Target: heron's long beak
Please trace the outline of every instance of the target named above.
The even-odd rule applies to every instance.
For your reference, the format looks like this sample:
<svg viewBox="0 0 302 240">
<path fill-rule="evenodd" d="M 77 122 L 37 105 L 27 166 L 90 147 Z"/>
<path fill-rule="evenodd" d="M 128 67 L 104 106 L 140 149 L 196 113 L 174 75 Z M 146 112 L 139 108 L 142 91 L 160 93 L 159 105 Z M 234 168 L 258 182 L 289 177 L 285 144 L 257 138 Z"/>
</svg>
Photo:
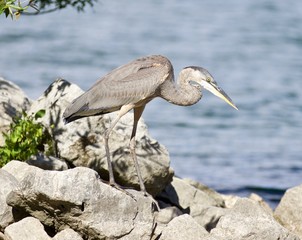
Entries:
<svg viewBox="0 0 302 240">
<path fill-rule="evenodd" d="M 202 86 L 216 96 L 220 98 L 226 102 L 230 105 L 237 110 L 239 110 L 238 109 L 231 99 L 224 91 L 224 90 L 219 87 L 216 83 L 211 83 L 204 81 L 203 80 Z"/>
</svg>

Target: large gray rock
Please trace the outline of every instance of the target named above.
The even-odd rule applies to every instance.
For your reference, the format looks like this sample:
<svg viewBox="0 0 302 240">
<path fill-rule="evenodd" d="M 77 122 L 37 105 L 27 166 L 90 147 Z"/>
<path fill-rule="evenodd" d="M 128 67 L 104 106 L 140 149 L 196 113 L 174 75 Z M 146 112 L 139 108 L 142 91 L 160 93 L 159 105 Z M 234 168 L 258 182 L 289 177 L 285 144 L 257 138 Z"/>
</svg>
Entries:
<svg viewBox="0 0 302 240">
<path fill-rule="evenodd" d="M 292 234 L 278 223 L 267 209 L 262 207 L 259 203 L 255 201 L 250 199 L 242 198 L 243 199 L 238 199 L 233 208 L 228 210 L 226 214 L 220 218 L 216 228 L 212 229 L 211 236 L 218 239 L 231 240 L 237 239 L 258 240 L 299 240 L 299 238 L 293 234 Z"/>
<path fill-rule="evenodd" d="M 167 224 L 173 219 L 178 216 L 183 215 L 183 214 L 180 209 L 177 209 L 179 208 L 172 206 L 174 207 L 169 207 L 161 208 L 160 211 L 155 213 L 155 217 L 156 221 L 162 224 L 163 226 Z"/>
<path fill-rule="evenodd" d="M 55 157 L 53 156 L 47 156 L 41 153 L 39 153 L 39 154 L 31 156 L 31 158 L 25 162 L 27 163 L 34 166 L 38 167 L 45 170 L 55 170 L 60 171 L 69 169 L 67 164 L 66 161 L 63 160 Z"/>
<path fill-rule="evenodd" d="M 195 221 L 190 215 L 186 214 L 174 218 L 172 221 L 170 221 L 166 228 L 162 231 L 162 236 L 161 234 L 160 240 L 192 240 L 205 239 L 203 238 L 209 235 L 209 234 L 206 230 Z"/>
<path fill-rule="evenodd" d="M 2 238 L 5 240 L 83 240 L 83 238 L 77 233 L 73 230 L 69 228 L 63 230 L 58 233 L 52 238 L 50 237 L 44 229 L 44 227 L 39 220 L 33 217 L 27 217 L 19 221 L 8 226 L 5 230 L 5 234 Z M 1 235 L 0 238 L 1 240 Z"/>
<path fill-rule="evenodd" d="M 103 179 L 108 179 L 108 174 L 105 151 L 104 147 L 103 134 L 115 117 L 117 113 L 113 113 L 95 117 L 84 118 L 68 124 L 64 126 L 62 115 L 69 103 L 83 92 L 80 88 L 64 80 L 60 79 L 52 84 L 37 101 L 33 102 L 30 112 L 35 112 L 41 109 L 46 109 L 46 114 L 42 120 L 43 124 L 47 126 L 53 126 L 50 130 L 52 131 L 57 143 L 58 156 L 71 162 L 76 166 L 86 166 L 94 169 L 100 174 Z M 148 133 L 147 128 L 141 118 L 138 125 L 136 153 L 144 181 L 148 192 L 154 195 L 158 194 L 171 180 L 173 175 L 173 171 L 170 167 L 170 162 L 167 150 L 155 140 L 150 137 Z M 130 155 L 129 144 L 133 121 L 133 115 L 129 113 L 121 119 L 112 132 L 109 141 L 110 151 L 113 161 L 113 166 L 114 172 L 117 182 L 123 186 L 139 188 L 138 180 L 133 162 Z"/>
<path fill-rule="evenodd" d="M 79 167 L 64 171 L 47 171 L 27 164 L 22 162 L 13 161 L 4 166 L 5 170 L 16 176 L 19 181 L 20 188 L 10 193 L 7 199 L 8 204 L 20 212 L 25 212 L 38 219 L 44 224 L 58 231 L 70 227 L 87 239 L 149 239 L 154 230 L 153 200 L 149 197 L 144 197 L 142 193 L 131 189 L 128 194 L 123 191 L 114 188 L 102 182 L 95 171 L 89 168 Z"/>
<path fill-rule="evenodd" d="M 7 239 L 3 233 L 1 231 L 0 233 L 0 240 L 7 240 Z"/>
<path fill-rule="evenodd" d="M 83 240 L 83 238 L 76 232 L 70 228 L 67 228 L 63 230 L 58 233 L 52 238 L 48 235 L 44 229 L 44 227 L 38 219 L 31 217 L 27 217 L 20 220 L 20 221 L 10 225 L 5 229 L 5 234 L 3 237 L 4 240 L 52 240 Z M 0 238 L 1 240 L 1 235 Z"/>
<path fill-rule="evenodd" d="M 12 123 L 12 119 L 18 115 L 22 112 L 22 110 L 26 111 L 30 106 L 30 101 L 26 96 L 24 92 L 16 85 L 15 84 L 0 77 L 0 133 L 0 146 L 4 145 L 4 139 L 2 133 L 7 131 L 9 129 L 9 125 Z"/>
<path fill-rule="evenodd" d="M 213 199 L 214 199 L 216 203 L 215 206 L 224 207 L 225 207 L 225 202 L 221 194 L 220 194 L 214 190 L 203 184 L 194 180 L 186 178 L 184 178 L 183 181 L 189 184 L 195 188 L 201 191 L 209 196 Z"/>
<path fill-rule="evenodd" d="M 159 196 L 160 199 L 168 203 L 181 209 L 183 213 L 187 213 L 191 215 L 199 224 L 208 230 L 210 230 L 215 226 L 219 219 L 224 213 L 224 202 L 221 196 L 216 192 L 200 184 L 200 185 L 193 181 L 185 180 L 175 177 L 173 177 L 173 180 L 165 189 Z"/>
<path fill-rule="evenodd" d="M 265 209 L 265 211 L 271 215 L 273 215 L 273 211 L 270 206 L 266 203 L 262 197 L 252 192 L 248 198 L 258 203 L 261 207 Z M 221 194 L 221 195 L 224 200 L 225 206 L 228 210 L 228 208 L 233 208 L 235 205 L 237 201 L 241 199 L 241 197 L 234 195 L 227 195 Z"/>
<path fill-rule="evenodd" d="M 45 231 L 43 226 L 38 219 L 32 217 L 28 217 L 21 220 L 20 221 L 10 225 L 5 229 L 5 237 L 9 240 L 51 240 L 51 236 L 50 238 Z"/>
<path fill-rule="evenodd" d="M 77 233 L 73 230 L 69 228 L 65 229 L 56 234 L 53 238 L 53 240 L 83 240 L 83 238 Z"/>
<path fill-rule="evenodd" d="M 301 185 L 288 189 L 282 198 L 280 202 L 275 211 L 275 216 L 278 221 L 284 226 L 295 233 L 301 238 L 302 238 L 302 185 Z"/>
<path fill-rule="evenodd" d="M 5 227 L 7 227 L 9 224 L 14 222 L 13 214 L 12 213 L 12 208 L 6 204 L 6 198 L 7 196 L 10 192 L 18 187 L 18 182 L 15 177 L 14 177 L 9 173 L 2 169 L 0 169 L 0 231 L 4 231 Z"/>
<path fill-rule="evenodd" d="M 264 199 L 260 196 L 257 194 L 253 193 L 252 192 L 248 198 L 257 202 L 261 207 L 265 209 L 266 212 L 272 215 L 273 215 L 273 211 L 271 207 L 270 207 L 268 203 L 266 203 Z"/>
</svg>

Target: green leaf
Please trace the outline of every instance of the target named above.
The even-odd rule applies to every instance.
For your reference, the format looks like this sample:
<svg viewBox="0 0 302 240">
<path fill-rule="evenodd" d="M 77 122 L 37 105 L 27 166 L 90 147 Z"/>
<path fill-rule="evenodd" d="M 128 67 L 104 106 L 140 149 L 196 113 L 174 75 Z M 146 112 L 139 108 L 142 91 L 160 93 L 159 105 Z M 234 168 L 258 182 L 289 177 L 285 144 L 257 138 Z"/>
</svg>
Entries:
<svg viewBox="0 0 302 240">
<path fill-rule="evenodd" d="M 43 117 L 44 116 L 46 112 L 45 109 L 42 109 L 37 112 L 36 113 L 34 116 L 35 120 L 36 120 Z"/>
<path fill-rule="evenodd" d="M 35 155 L 40 151 L 44 152 L 48 148 L 47 155 L 53 153 L 48 151 L 53 149 L 53 140 L 47 129 L 40 123 L 36 123 L 35 120 L 44 116 L 46 111 L 42 109 L 37 112 L 34 116 L 29 116 L 24 112 L 22 113 L 22 117 L 15 118 L 10 126 L 10 130 L 4 135 L 5 141 L 5 145 L 2 147 L 0 147 L 0 167 L 7 162 L 13 159 L 23 160 L 27 160 L 31 155 Z M 40 146 L 46 146 L 44 147 Z"/>
</svg>

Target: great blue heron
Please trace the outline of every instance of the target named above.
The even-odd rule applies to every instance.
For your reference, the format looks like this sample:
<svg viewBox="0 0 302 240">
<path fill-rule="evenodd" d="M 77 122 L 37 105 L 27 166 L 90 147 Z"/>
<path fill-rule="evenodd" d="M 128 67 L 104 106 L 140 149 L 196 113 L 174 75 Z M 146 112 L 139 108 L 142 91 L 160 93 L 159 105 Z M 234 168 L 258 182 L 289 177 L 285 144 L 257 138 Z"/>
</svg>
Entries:
<svg viewBox="0 0 302 240">
<path fill-rule="evenodd" d="M 117 116 L 105 133 L 104 138 L 109 175 L 109 184 L 117 187 L 114 177 L 108 143 L 110 133 L 121 117 L 131 110 L 134 109 L 134 119 L 133 128 L 130 140 L 130 152 L 134 161 L 135 166 L 139 181 L 141 191 L 147 194 L 139 168 L 135 152 L 135 138 L 138 122 L 147 103 L 156 97 L 160 97 L 171 103 L 182 106 L 187 106 L 195 104 L 201 99 L 202 95 L 201 91 L 203 87 L 225 101 L 237 110 L 237 108 L 228 95 L 218 86 L 209 72 L 205 69 L 201 67 L 192 66 L 184 68 L 179 75 L 178 84 L 175 83 L 173 67 L 171 63 L 166 57 L 159 55 L 153 55 L 137 59 L 112 71 L 100 79 L 86 92 L 76 99 L 68 106 L 63 115 L 64 119 L 68 123 L 80 118 L 91 116 L 100 115 L 116 111 L 119 111 Z"/>
</svg>

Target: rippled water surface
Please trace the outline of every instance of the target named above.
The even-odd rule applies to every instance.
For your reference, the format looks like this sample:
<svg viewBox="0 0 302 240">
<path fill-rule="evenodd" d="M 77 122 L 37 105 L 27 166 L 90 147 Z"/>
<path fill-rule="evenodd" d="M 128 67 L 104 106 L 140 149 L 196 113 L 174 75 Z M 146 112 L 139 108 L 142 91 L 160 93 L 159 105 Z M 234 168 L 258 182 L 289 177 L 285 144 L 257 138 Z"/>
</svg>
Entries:
<svg viewBox="0 0 302 240">
<path fill-rule="evenodd" d="M 208 69 L 224 89 L 232 98 L 241 111 L 236 111 L 209 93 L 205 93 L 201 102 L 191 107 L 182 107 L 174 106 L 162 100 L 155 100 L 148 105 L 144 113 L 144 118 L 148 125 L 151 135 L 167 147 L 171 156 L 172 165 L 178 176 L 191 178 L 202 182 L 221 192 L 234 193 L 246 196 L 251 192 L 257 192 L 273 205 L 277 202 L 285 189 L 302 183 L 302 135 L 302 99 L 301 95 L 302 79 L 302 1 L 287 0 L 237 1 L 233 0 L 225 1 L 171 1 L 128 1 L 104 0 L 97 3 L 94 8 L 80 14 L 71 9 L 64 10 L 46 15 L 31 17 L 23 17 L 18 21 L 12 21 L 1 16 L 0 23 L 0 41 L 1 45 L 0 74 L 23 88 L 30 98 L 37 99 L 55 78 L 62 77 L 77 84 L 85 90 L 91 86 L 97 78 L 114 68 L 140 56 L 152 54 L 166 55 L 172 61 L 177 76 L 182 67 L 190 65 L 199 65 Z"/>
</svg>

